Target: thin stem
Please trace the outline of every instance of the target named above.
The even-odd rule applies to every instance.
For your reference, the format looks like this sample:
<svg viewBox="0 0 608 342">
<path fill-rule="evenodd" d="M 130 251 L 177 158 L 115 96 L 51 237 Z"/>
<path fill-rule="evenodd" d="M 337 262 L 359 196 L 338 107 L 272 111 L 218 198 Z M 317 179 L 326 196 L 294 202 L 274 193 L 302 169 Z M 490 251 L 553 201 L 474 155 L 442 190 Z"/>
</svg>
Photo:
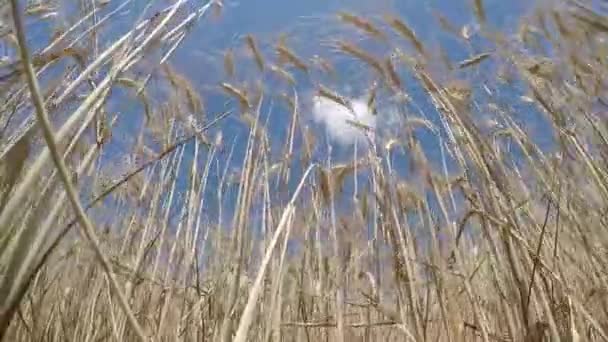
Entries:
<svg viewBox="0 0 608 342">
<path fill-rule="evenodd" d="M 36 113 L 38 121 L 42 127 L 46 143 L 49 149 L 54 163 L 57 168 L 70 202 L 74 208 L 78 219 L 84 231 L 85 236 L 90 240 L 92 247 L 102 266 L 107 276 L 113 290 L 119 299 L 119 303 L 127 318 L 129 323 L 139 339 L 143 341 L 147 340 L 144 331 L 137 321 L 133 313 L 130 309 L 125 296 L 122 292 L 117 281 L 112 273 L 110 264 L 106 257 L 103 253 L 98 240 L 95 234 L 95 229 L 86 214 L 78 198 L 77 192 L 72 184 L 70 174 L 57 147 L 52 125 L 49 119 L 40 90 L 37 78 L 34 72 L 29 51 L 26 44 L 25 30 L 23 26 L 21 14 L 19 10 L 17 0 L 11 0 L 13 18 L 17 37 L 19 44 L 19 49 L 33 103 L 36 109 Z"/>
</svg>

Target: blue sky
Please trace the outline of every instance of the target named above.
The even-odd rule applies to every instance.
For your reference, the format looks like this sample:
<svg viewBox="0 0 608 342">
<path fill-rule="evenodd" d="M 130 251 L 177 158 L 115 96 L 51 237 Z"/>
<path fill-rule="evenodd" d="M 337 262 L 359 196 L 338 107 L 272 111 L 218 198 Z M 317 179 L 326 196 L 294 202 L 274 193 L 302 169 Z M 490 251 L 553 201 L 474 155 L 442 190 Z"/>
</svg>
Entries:
<svg viewBox="0 0 608 342">
<path fill-rule="evenodd" d="M 188 75 L 196 87 L 206 93 L 205 100 L 209 109 L 218 108 L 217 103 L 224 103 L 224 98 L 208 91 L 224 79 L 221 57 L 225 49 L 233 49 L 239 60 L 237 68 L 242 80 L 262 79 L 255 69 L 252 59 L 244 55 L 246 50 L 243 38 L 245 34 L 254 34 L 266 58 L 273 59 L 272 46 L 282 34 L 288 35 L 288 45 L 304 58 L 311 58 L 314 54 L 332 60 L 341 79 L 329 84 L 334 90 L 353 96 L 360 96 L 369 86 L 370 79 L 359 63 L 345 56 L 336 54 L 326 43 L 329 39 L 339 37 L 354 41 L 361 40 L 350 29 L 338 23 L 334 14 L 341 10 L 352 12 L 373 19 L 380 19 L 385 13 L 392 13 L 404 19 L 415 30 L 422 40 L 433 45 L 441 44 L 454 63 L 484 50 L 481 44 L 472 50 L 465 48 L 461 42 L 457 43 L 447 37 L 440 29 L 432 13 L 441 13 L 459 28 L 465 25 L 475 26 L 471 13 L 471 0 L 449 1 L 432 0 L 428 1 L 363 0 L 343 1 L 332 0 L 292 1 L 269 0 L 247 1 L 233 1 L 225 1 L 225 8 L 220 18 L 209 17 L 201 21 L 183 43 L 172 60 L 176 68 Z M 488 21 L 498 28 L 509 31 L 516 26 L 518 17 L 530 3 L 521 0 L 513 1 L 487 0 Z M 310 102 L 310 93 L 314 91 L 314 85 L 296 73 L 301 102 Z M 376 47 L 380 55 L 389 51 L 384 47 L 378 47 L 367 41 L 361 41 L 362 46 L 369 48 L 372 53 Z M 275 126 L 285 125 L 287 115 L 277 115 Z M 277 138 L 281 139 L 281 127 L 276 127 Z M 268 81 L 272 77 L 264 76 L 263 80 Z"/>
<path fill-rule="evenodd" d="M 401 17 L 414 29 L 421 39 L 432 46 L 441 46 L 453 62 L 458 62 L 486 49 L 482 40 L 473 37 L 471 47 L 466 47 L 441 31 L 434 14 L 439 12 L 458 28 L 467 25 L 474 31 L 475 23 L 471 8 L 472 1 L 466 0 L 451 1 L 431 0 L 427 1 L 359 0 L 348 1 L 340 0 L 283 1 L 279 0 L 261 0 L 256 1 L 226 1 L 224 10 L 219 18 L 211 16 L 202 20 L 184 42 L 173 58 L 174 67 L 188 75 L 195 87 L 200 89 L 209 112 L 219 112 L 226 108 L 227 97 L 213 88 L 224 79 L 222 68 L 222 53 L 228 49 L 233 49 L 238 60 L 237 71 L 240 80 L 263 80 L 265 84 L 273 84 L 272 77 L 259 75 L 252 58 L 248 57 L 243 38 L 246 34 L 254 35 L 267 61 L 274 58 L 273 46 L 281 35 L 287 35 L 288 45 L 305 59 L 318 55 L 332 61 L 340 78 L 335 80 L 321 78 L 324 84 L 345 95 L 356 97 L 363 96 L 371 80 L 369 72 L 357 61 L 337 53 L 328 46 L 329 41 L 338 37 L 357 42 L 371 52 L 382 56 L 388 49 L 364 38 L 336 20 L 336 12 L 348 11 L 382 23 L 382 16 L 388 13 Z M 486 0 L 485 4 L 489 22 L 493 28 L 508 32 L 516 29 L 519 17 L 534 2 L 518 0 L 514 1 Z M 290 114 L 280 102 L 268 99 L 263 115 L 270 115 L 268 130 L 277 156 L 281 154 L 289 122 Z M 304 105 L 302 114 L 321 142 L 325 139 L 324 128 L 313 121 L 310 106 L 314 85 L 311 81 L 294 70 L 298 82 L 297 89 L 300 101 Z M 236 169 L 244 153 L 244 143 L 247 132 L 243 125 L 235 119 L 228 119 L 221 127 L 226 143 L 238 138 L 235 151 Z M 433 122 L 439 123 L 427 98 L 412 84 L 412 97 L 418 107 L 409 110 L 425 112 Z M 437 162 L 442 157 L 437 141 L 427 132 L 421 131 L 419 135 L 430 158 Z M 339 145 L 334 142 L 332 160 L 352 160 L 352 147 Z M 466 71 L 465 79 L 483 80 L 484 72 L 493 69 L 491 63 L 477 70 Z M 391 106 L 387 104 L 378 120 L 378 129 L 384 129 Z M 325 145 L 319 144 L 316 156 L 321 163 L 327 158 Z M 406 174 L 407 165 L 401 157 L 395 165 Z M 295 172 L 291 179 L 297 182 L 299 172 Z M 283 88 L 287 93 L 291 94 L 290 88 Z"/>
<path fill-rule="evenodd" d="M 373 78 L 361 63 L 336 52 L 328 44 L 333 39 L 339 38 L 354 42 L 380 57 L 390 52 L 386 46 L 367 40 L 336 20 L 336 11 L 348 11 L 382 23 L 382 16 L 389 13 L 404 19 L 423 41 L 433 47 L 441 46 L 452 61 L 456 63 L 488 48 L 474 36 L 469 47 L 455 40 L 440 29 L 434 14 L 439 12 L 458 28 L 467 25 L 474 31 L 476 23 L 471 11 L 472 0 L 316 0 L 300 1 L 266 0 L 248 1 L 226 0 L 220 17 L 209 14 L 197 23 L 170 60 L 173 67 L 184 74 L 202 95 L 208 115 L 212 116 L 227 109 L 237 107 L 218 88 L 219 82 L 225 81 L 222 58 L 227 49 L 233 49 L 237 62 L 237 78 L 232 83 L 261 81 L 277 93 L 283 91 L 291 95 L 293 90 L 280 85 L 272 76 L 259 74 L 252 59 L 247 54 L 243 37 L 248 34 L 255 36 L 266 60 L 274 60 L 273 47 L 281 35 L 287 35 L 287 44 L 306 60 L 318 55 L 333 63 L 339 78 L 333 79 L 317 74 L 314 79 L 347 96 L 358 97 L 364 96 Z M 535 1 L 513 0 L 485 0 L 489 24 L 496 29 L 509 32 L 515 30 L 519 16 L 532 6 Z M 291 114 L 281 102 L 273 99 L 267 94 L 263 113 L 270 116 L 268 128 L 274 150 L 273 154 L 278 157 L 282 153 Z M 137 101 L 129 98 L 125 92 L 118 90 L 113 94 L 109 109 L 121 112 L 116 136 L 130 141 L 139 124 L 136 113 L 144 109 Z M 315 90 L 315 84 L 301 73 L 294 71 L 298 83 L 296 87 L 302 107 L 301 114 L 321 142 L 315 156 L 319 162 L 326 159 L 324 127 L 314 121 L 311 111 L 312 95 Z M 148 0 L 133 0 L 100 38 L 102 48 L 133 25 L 133 19 L 139 17 Z M 235 116 L 224 121 L 220 128 L 227 146 L 236 138 L 233 167 L 236 171 L 243 158 L 247 130 Z M 417 86 L 407 83 L 407 75 L 403 74 L 406 86 L 416 105 L 407 108 L 413 112 L 424 112 L 432 122 L 438 123 L 436 114 Z M 428 132 L 421 131 L 420 135 L 427 153 L 433 159 L 440 160 L 440 151 L 437 142 Z M 393 106 L 381 104 L 377 127 L 390 133 L 389 115 L 395 115 Z M 478 81 L 491 74 L 492 68 L 491 62 L 478 69 L 464 72 L 463 78 Z M 31 28 L 32 45 L 37 46 L 49 32 L 47 24 Z M 352 147 L 334 145 L 332 159 L 345 160 L 352 158 Z M 114 162 L 120 160 L 121 141 L 117 139 L 104 157 Z M 154 7 L 163 8 L 168 5 L 166 1 L 157 1 Z M 407 165 L 402 162 L 396 166 L 405 171 Z M 205 0 L 191 0 L 191 6 Z M 121 3 L 112 1 L 109 6 L 114 7 Z M 64 1 L 64 9 L 69 8 L 69 2 Z M 298 181 L 296 172 L 290 179 Z M 153 62 L 158 56 L 149 55 Z M 227 162 L 225 154 L 219 158 Z M 57 19 L 62 20 L 62 13 Z"/>
</svg>

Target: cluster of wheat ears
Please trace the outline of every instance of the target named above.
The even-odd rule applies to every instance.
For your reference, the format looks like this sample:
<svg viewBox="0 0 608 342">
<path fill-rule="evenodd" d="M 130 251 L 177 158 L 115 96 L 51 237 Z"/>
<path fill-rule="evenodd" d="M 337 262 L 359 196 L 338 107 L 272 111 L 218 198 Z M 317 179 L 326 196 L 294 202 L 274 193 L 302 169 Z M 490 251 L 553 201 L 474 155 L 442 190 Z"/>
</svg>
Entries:
<svg viewBox="0 0 608 342">
<path fill-rule="evenodd" d="M 271 43 L 249 34 L 239 41 L 247 55 L 230 49 L 217 56 L 223 80 L 201 92 L 170 61 L 198 23 L 214 15 L 230 15 L 220 1 L 177 0 L 160 11 L 149 8 L 129 28 L 108 38 L 112 22 L 134 5 L 133 0 L 83 0 L 71 4 L 77 13 L 37 48 L 29 38 L 36 26 L 57 14 L 58 1 L 1 1 L 1 46 L 5 52 L 0 69 L 0 341 L 119 341 L 142 340 L 175 341 L 608 341 L 608 113 L 608 19 L 592 0 L 545 1 L 521 18 L 516 32 L 506 33 L 494 27 L 482 0 L 469 3 L 478 30 L 457 27 L 440 14 L 431 19 L 444 34 L 470 52 L 470 58 L 455 62 L 423 39 L 404 19 L 392 14 L 370 18 L 345 11 L 334 14 L 332 20 L 361 39 L 329 37 L 331 55 L 348 57 L 370 76 L 368 104 L 372 108 L 391 98 L 402 119 L 390 137 L 378 135 L 348 163 L 315 157 L 322 141 L 306 123 L 304 100 L 296 89 L 300 79 L 312 80 L 315 95 L 352 110 L 350 100 L 318 75 L 341 74 L 331 61 L 293 45 L 285 35 Z M 233 146 L 222 146 L 232 137 L 209 134 L 236 116 L 248 133 L 238 170 L 230 169 Z M 285 140 L 277 144 L 261 109 L 270 99 L 281 101 L 289 114 Z M 421 132 L 440 141 L 444 168 L 432 161 Z M 206 109 L 204 97 L 223 96 L 231 101 L 227 111 L 215 114 Z M 112 107 L 119 95 L 136 106 L 130 119 Z M 256 83 L 239 79 L 243 59 L 249 59 Z M 412 110 L 421 95 L 430 104 L 418 113 Z M 384 54 L 364 47 L 363 41 L 384 45 Z M 262 76 L 269 74 L 282 86 L 267 87 Z M 475 52 L 473 40 L 484 42 L 485 50 Z M 470 77 L 485 66 L 485 79 Z M 362 131 L 377 129 L 352 121 Z M 117 128 L 126 120 L 140 124 Z M 407 164 L 407 177 L 397 170 Z"/>
</svg>

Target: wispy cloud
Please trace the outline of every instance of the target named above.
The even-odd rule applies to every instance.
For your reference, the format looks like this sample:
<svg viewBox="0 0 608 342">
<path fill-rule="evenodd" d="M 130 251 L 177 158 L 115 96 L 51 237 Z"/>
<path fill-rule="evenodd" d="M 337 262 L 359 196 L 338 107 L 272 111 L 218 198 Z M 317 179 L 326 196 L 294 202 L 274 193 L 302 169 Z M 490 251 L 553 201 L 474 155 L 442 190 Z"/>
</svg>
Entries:
<svg viewBox="0 0 608 342">
<path fill-rule="evenodd" d="M 351 100 L 353 112 L 343 106 L 323 97 L 318 96 L 314 96 L 312 100 L 312 112 L 314 121 L 324 126 L 330 139 L 334 142 L 341 145 L 346 146 L 356 144 L 367 144 L 367 138 L 365 132 L 360 128 L 353 125 L 350 121 L 358 122 L 375 130 L 376 126 L 376 117 L 367 105 L 366 101 L 359 99 L 355 99 Z"/>
</svg>

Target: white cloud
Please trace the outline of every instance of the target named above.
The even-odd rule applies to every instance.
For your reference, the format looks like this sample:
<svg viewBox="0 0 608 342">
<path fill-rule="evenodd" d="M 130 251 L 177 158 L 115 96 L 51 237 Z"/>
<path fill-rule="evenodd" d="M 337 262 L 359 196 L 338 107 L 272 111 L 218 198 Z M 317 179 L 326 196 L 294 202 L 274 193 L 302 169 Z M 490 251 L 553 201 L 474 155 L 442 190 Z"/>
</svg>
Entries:
<svg viewBox="0 0 608 342">
<path fill-rule="evenodd" d="M 314 96 L 312 108 L 314 121 L 325 126 L 329 137 L 333 141 L 341 145 L 367 144 L 367 139 L 366 134 L 361 128 L 353 126 L 349 121 L 354 121 L 370 127 L 375 131 L 376 125 L 376 117 L 367 105 L 366 101 L 359 99 L 352 99 L 351 103 L 354 113 L 343 106 L 323 97 L 318 96 Z"/>
</svg>

